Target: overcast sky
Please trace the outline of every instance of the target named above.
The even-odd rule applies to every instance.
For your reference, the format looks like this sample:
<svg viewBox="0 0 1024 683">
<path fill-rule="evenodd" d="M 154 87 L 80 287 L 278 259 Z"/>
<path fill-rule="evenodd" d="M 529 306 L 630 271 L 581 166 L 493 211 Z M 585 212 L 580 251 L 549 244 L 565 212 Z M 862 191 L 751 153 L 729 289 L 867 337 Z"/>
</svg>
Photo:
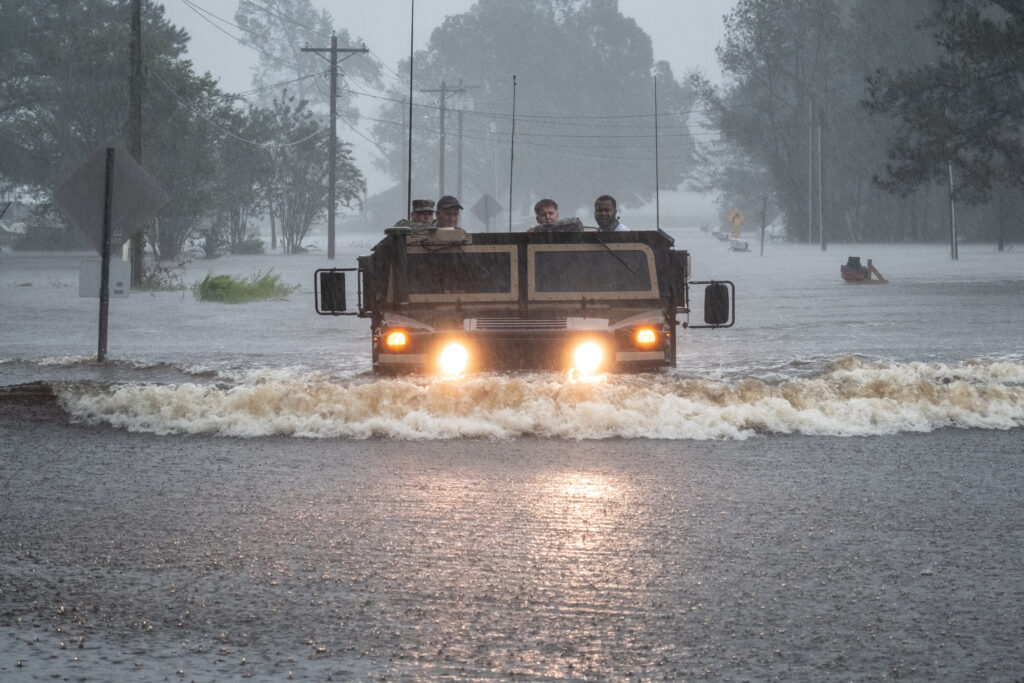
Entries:
<svg viewBox="0 0 1024 683">
<path fill-rule="evenodd" d="M 723 19 L 737 0 L 618 0 L 621 13 L 636 20 L 639 27 L 651 36 L 655 59 L 669 61 L 676 77 L 681 79 L 690 69 L 699 68 L 714 81 L 720 78 L 714 49 L 723 37 Z M 251 70 L 257 60 L 257 53 L 232 39 L 240 33 L 233 25 L 238 0 L 164 0 L 166 12 L 170 22 L 186 29 L 190 35 L 189 54 L 199 72 L 209 71 L 226 91 L 241 92 L 251 89 Z M 314 6 L 328 10 L 338 26 L 344 27 L 352 38 L 360 40 L 391 69 L 397 69 L 398 61 L 408 56 L 410 0 L 347 1 L 313 0 Z M 425 47 L 431 32 L 446 16 L 466 12 L 475 0 L 417 0 L 416 6 L 415 44 L 417 50 Z M 370 194 L 386 189 L 390 182 L 372 168 L 372 147 L 353 138 L 357 160 L 366 175 Z M 356 102 L 365 114 L 371 115 L 374 102 Z"/>
</svg>

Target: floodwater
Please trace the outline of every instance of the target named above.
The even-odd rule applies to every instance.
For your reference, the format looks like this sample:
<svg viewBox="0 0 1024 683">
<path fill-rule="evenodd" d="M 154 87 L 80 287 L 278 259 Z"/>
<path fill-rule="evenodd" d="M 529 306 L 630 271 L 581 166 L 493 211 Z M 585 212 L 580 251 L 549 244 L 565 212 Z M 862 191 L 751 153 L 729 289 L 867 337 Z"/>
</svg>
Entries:
<svg viewBox="0 0 1024 683">
<path fill-rule="evenodd" d="M 283 300 L 233 306 L 200 302 L 189 291 L 134 294 L 111 300 L 108 362 L 96 365 L 98 299 L 78 297 L 79 254 L 0 254 L 0 390 L 4 512 L 0 527 L 0 678 L 15 680 L 437 679 L 605 680 L 610 679 L 1018 679 L 1024 621 L 1022 462 L 1024 451 L 1024 251 L 963 244 L 956 262 L 942 246 L 776 245 L 739 254 L 695 228 L 668 231 L 693 254 L 694 279 L 731 278 L 738 288 L 736 327 L 680 331 L 678 368 L 666 373 L 576 381 L 556 373 L 486 374 L 457 379 L 376 378 L 369 374 L 368 322 L 355 317 L 320 317 L 313 312 L 312 273 L 317 267 L 348 266 L 376 240 L 371 234 L 339 238 L 338 257 L 266 255 L 191 261 L 185 272 L 186 285 L 214 272 L 248 276 L 271 269 L 299 290 Z M 838 268 L 852 254 L 873 261 L 889 284 L 845 285 Z"/>
</svg>

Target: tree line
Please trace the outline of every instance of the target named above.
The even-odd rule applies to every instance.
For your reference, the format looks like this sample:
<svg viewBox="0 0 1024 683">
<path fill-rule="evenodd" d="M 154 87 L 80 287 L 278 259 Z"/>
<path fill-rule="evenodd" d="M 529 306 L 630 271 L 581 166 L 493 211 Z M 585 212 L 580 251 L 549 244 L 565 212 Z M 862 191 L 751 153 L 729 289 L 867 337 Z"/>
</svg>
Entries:
<svg viewBox="0 0 1024 683">
<path fill-rule="evenodd" d="M 969 238 L 1007 240 L 1021 235 L 1022 117 L 1024 110 L 1024 5 L 1008 0 L 741 0 L 725 18 L 725 37 L 717 50 L 725 80 L 714 84 L 698 72 L 678 81 L 667 63 L 654 61 L 650 37 L 611 0 L 479 0 L 464 13 L 444 18 L 415 57 L 412 131 L 414 196 L 461 192 L 464 206 L 487 194 L 502 198 L 514 186 L 513 206 L 525 215 L 540 197 L 555 197 L 567 215 L 591 205 L 597 194 L 613 194 L 627 209 L 650 201 L 655 193 L 685 186 L 719 195 L 723 216 L 735 207 L 757 217 L 767 196 L 771 217 L 780 216 L 791 241 L 940 241 L 947 233 L 950 184 Z M 188 34 L 167 21 L 161 4 L 146 0 L 143 13 L 143 163 L 172 198 L 146 233 L 153 256 L 169 260 L 196 242 L 209 254 L 260 248 L 252 226 L 270 222 L 272 245 L 296 252 L 326 209 L 328 170 L 327 65 L 302 46 L 328 44 L 333 31 L 342 45 L 359 43 L 309 0 L 240 0 L 230 23 L 259 56 L 250 93 L 226 93 L 209 74 L 199 74 L 187 57 Z M 0 6 L 0 188 L 32 194 L 44 209 L 49 194 L 103 139 L 126 136 L 129 88 L 129 0 L 4 1 Z M 338 115 L 352 130 L 359 121 L 356 92 L 383 102 L 371 129 L 377 165 L 402 187 L 408 170 L 409 59 L 395 70 L 362 56 L 343 63 Z M 336 194 L 342 206 L 357 206 L 365 192 L 364 175 L 345 142 L 339 145 Z M 408 208 L 398 204 L 385 219 L 400 218 Z M 699 118 L 708 132 L 694 135 Z"/>
<path fill-rule="evenodd" d="M 327 192 L 328 135 L 325 121 L 287 87 L 267 89 L 263 103 L 247 104 L 221 88 L 209 73 L 198 74 L 185 54 L 189 36 L 167 20 L 161 4 L 143 3 L 143 63 L 146 76 L 143 97 L 142 163 L 171 198 L 147 233 L 148 245 L 156 259 L 174 259 L 195 242 L 210 256 L 226 251 L 239 252 L 263 249 L 251 228 L 253 218 L 269 219 L 273 227 L 272 239 L 287 252 L 299 251 L 312 224 L 325 211 Z M 128 0 L 70 0 L 54 3 L 6 0 L 0 7 L 0 185 L 30 196 L 51 217 L 38 219 L 41 224 L 60 221 L 49 202 L 50 193 L 106 138 L 125 138 L 128 128 L 130 9 Z M 352 203 L 363 193 L 364 178 L 352 161 L 350 145 L 340 144 L 336 193 L 342 203 Z M 239 13 L 256 21 L 260 13 L 243 9 Z"/>
<path fill-rule="evenodd" d="M 701 145 L 694 186 L 723 193 L 723 211 L 734 205 L 760 216 L 763 197 L 770 198 L 770 211 L 783 217 L 789 239 L 839 241 L 921 241 L 945 239 L 949 233 L 949 198 L 951 190 L 969 238 L 1004 241 L 1023 235 L 1024 161 L 1024 5 L 1014 0 L 793 0 L 740 0 L 725 18 L 726 36 L 717 51 L 726 82 L 716 85 L 697 73 L 689 81 L 699 93 L 717 140 Z"/>
</svg>

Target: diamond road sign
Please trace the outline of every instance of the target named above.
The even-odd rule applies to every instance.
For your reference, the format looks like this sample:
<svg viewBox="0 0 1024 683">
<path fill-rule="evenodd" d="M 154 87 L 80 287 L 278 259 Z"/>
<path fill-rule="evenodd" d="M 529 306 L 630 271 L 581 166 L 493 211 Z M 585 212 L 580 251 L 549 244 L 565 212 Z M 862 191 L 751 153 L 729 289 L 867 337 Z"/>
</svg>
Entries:
<svg viewBox="0 0 1024 683">
<path fill-rule="evenodd" d="M 134 160 L 126 149 L 112 138 L 101 144 L 86 160 L 54 193 L 55 203 L 71 221 L 85 236 L 98 252 L 102 254 L 104 219 L 106 149 L 115 149 L 111 201 L 112 251 L 120 249 L 125 239 L 153 217 L 169 199 L 157 182 Z"/>
</svg>

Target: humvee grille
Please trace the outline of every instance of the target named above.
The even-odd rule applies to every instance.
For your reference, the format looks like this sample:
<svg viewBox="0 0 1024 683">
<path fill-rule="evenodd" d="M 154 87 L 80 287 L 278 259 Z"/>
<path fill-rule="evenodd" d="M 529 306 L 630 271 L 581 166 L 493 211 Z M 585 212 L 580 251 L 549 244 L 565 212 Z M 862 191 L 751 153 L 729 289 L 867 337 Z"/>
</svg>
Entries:
<svg viewBox="0 0 1024 683">
<path fill-rule="evenodd" d="M 567 323 L 565 318 L 542 319 L 524 318 L 477 318 L 469 321 L 468 329 L 480 331 L 536 331 L 559 330 L 567 329 Z"/>
</svg>

